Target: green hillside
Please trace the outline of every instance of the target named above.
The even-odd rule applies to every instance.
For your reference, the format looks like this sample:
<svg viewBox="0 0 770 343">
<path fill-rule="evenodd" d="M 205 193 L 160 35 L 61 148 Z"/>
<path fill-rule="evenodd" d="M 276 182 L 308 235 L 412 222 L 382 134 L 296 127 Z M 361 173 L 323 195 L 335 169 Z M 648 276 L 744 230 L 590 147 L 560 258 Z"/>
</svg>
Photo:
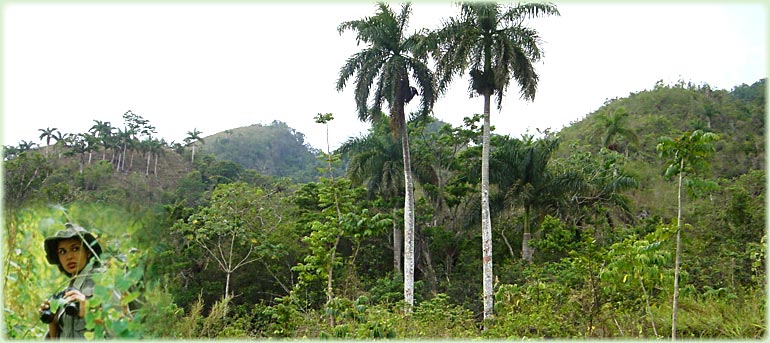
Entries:
<svg viewBox="0 0 770 343">
<path fill-rule="evenodd" d="M 586 115 L 582 120 L 572 123 L 559 133 L 563 140 L 558 155 L 567 156 L 577 148 L 597 153 L 603 147 L 615 150 L 627 156 L 628 169 L 640 180 L 640 188 L 632 194 L 637 210 L 648 212 L 657 209 L 669 217 L 673 216 L 675 194 L 666 194 L 669 183 L 660 177 L 665 167 L 655 148 L 661 136 L 674 137 L 685 131 L 701 130 L 718 134 L 720 138 L 706 177 L 714 179 L 733 180 L 754 170 L 761 171 L 766 169 L 765 150 L 766 91 L 765 78 L 750 85 L 739 85 L 730 90 L 713 90 L 706 84 L 678 83 L 670 86 L 659 82 L 651 89 L 633 93 L 627 97 L 609 100 L 595 112 Z M 612 137 L 604 144 L 608 134 Z"/>
<path fill-rule="evenodd" d="M 304 142 L 304 134 L 289 127 L 284 123 L 279 121 L 275 121 L 269 125 L 254 124 L 246 127 L 234 128 L 204 138 L 205 144 L 201 144 L 201 150 L 221 160 L 227 160 L 235 162 L 247 169 L 252 169 L 261 174 L 279 177 L 288 177 L 298 182 L 307 182 L 315 179 L 318 175 L 317 169 L 318 163 L 316 156 L 320 153 Z"/>
</svg>

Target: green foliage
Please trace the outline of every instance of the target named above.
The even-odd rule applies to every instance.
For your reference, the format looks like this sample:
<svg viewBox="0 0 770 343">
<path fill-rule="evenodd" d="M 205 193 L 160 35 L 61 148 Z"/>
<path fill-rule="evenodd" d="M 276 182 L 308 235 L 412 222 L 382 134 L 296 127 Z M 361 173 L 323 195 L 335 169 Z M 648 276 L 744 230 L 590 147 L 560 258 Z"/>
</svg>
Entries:
<svg viewBox="0 0 770 343">
<path fill-rule="evenodd" d="M 3 184 L 4 206 L 11 208 L 17 208 L 21 206 L 36 194 L 38 190 L 44 183 L 46 179 L 52 172 L 52 167 L 40 153 L 36 152 L 25 152 L 20 154 L 15 158 L 9 161 L 3 161 L 3 167 L 4 171 Z"/>
<path fill-rule="evenodd" d="M 486 338 L 497 337 L 512 338 L 516 339 L 531 338 L 580 337 L 580 309 L 578 303 L 564 300 L 570 299 L 569 288 L 561 284 L 536 280 L 521 286 L 514 284 L 503 284 L 498 286 L 495 296 L 495 311 L 497 315 L 494 323 L 484 334 Z"/>
<path fill-rule="evenodd" d="M 677 337 L 692 339 L 761 339 L 765 338 L 767 330 L 766 311 L 766 296 L 764 290 L 750 290 L 738 295 L 722 291 L 709 296 L 707 292 L 699 296 L 680 298 L 679 313 L 677 323 Z M 654 310 L 655 314 L 659 319 L 664 330 L 670 330 L 670 304 L 662 306 Z"/>
<path fill-rule="evenodd" d="M 369 136 L 377 143 L 315 160 L 316 151 L 306 146 L 301 135 L 280 123 L 225 131 L 188 146 L 154 142 L 153 127 L 139 116 L 127 111 L 125 130 L 116 134 L 109 123 L 99 122 L 86 134 L 63 134 L 50 127 L 41 131 L 42 148 L 31 142 L 4 148 L 4 339 L 40 339 L 46 329 L 37 314 L 39 303 L 69 281 L 43 259 L 42 238 L 69 220 L 94 230 L 105 248 L 104 265 L 87 317 L 91 338 L 167 339 L 258 338 L 316 339 L 557 338 L 662 338 L 671 327 L 672 229 L 676 212 L 676 190 L 660 176 L 665 163 L 673 175 L 683 170 L 675 163 L 695 133 L 720 137 L 702 151 L 710 163 L 709 169 L 686 169 L 685 235 L 677 333 L 685 338 L 754 339 L 766 336 L 766 265 L 765 80 L 728 91 L 680 82 L 610 100 L 585 119 L 559 131 L 561 144 L 548 156 L 548 172 L 564 176 L 554 187 L 571 192 L 557 196 L 528 187 L 512 174 L 521 163 L 501 164 L 492 193 L 510 196 L 495 213 L 496 319 L 482 324 L 478 216 L 480 143 L 479 114 L 457 128 L 417 116 L 408 122 L 415 179 L 417 242 L 415 305 L 411 313 L 404 312 L 403 276 L 392 269 L 393 229 L 401 226 L 403 196 L 400 141 L 394 140 L 389 121 L 375 122 Z M 312 163 L 300 157 L 286 166 L 274 161 L 253 161 L 259 170 L 203 152 L 190 164 L 191 147 L 258 152 L 266 160 L 271 153 L 314 157 Z M 230 276 L 233 298 L 222 298 L 227 274 L 195 238 L 210 243 L 234 237 L 233 256 L 250 257 Z M 525 222 L 536 224 L 530 245 L 538 251 L 533 263 L 523 263 L 518 248 Z M 637 141 L 616 131 L 607 149 L 595 144 L 611 123 L 636 133 Z M 545 199 L 527 222 L 521 194 Z M 371 168 L 349 180 L 335 177 L 345 165 L 336 158 L 349 158 L 349 168 Z M 505 163 L 506 137 L 492 135 L 493 156 Z M 331 178 L 299 186 L 295 179 L 313 180 L 330 161 Z M 657 158 L 657 143 L 674 144 L 669 161 Z M 293 180 L 266 175 L 271 168 L 292 173 Z M 281 222 L 264 231 L 258 220 L 279 217 Z M 678 138 L 658 142 L 660 136 Z M 150 162 L 158 160 L 157 173 Z"/>
<path fill-rule="evenodd" d="M 5 224 L 8 256 L 4 276 L 5 311 L 10 314 L 4 317 L 7 337 L 24 338 L 41 338 L 48 326 L 39 321 L 38 305 L 52 294 L 64 288 L 69 280 L 53 266 L 47 264 L 42 246 L 43 238 L 62 228 L 65 222 L 74 222 L 84 226 L 97 236 L 104 251 L 101 257 L 102 271 L 93 276 L 96 286 L 93 297 L 88 302 L 89 310 L 86 314 L 86 327 L 93 331 L 87 334 L 93 338 L 112 337 L 139 338 L 154 330 L 145 330 L 146 326 L 159 324 L 144 319 L 150 309 L 162 307 L 173 313 L 174 306 L 170 305 L 166 293 L 158 289 L 153 289 L 154 298 L 144 297 L 142 293 L 146 288 L 144 273 L 147 253 L 132 237 L 144 223 L 137 220 L 128 220 L 129 214 L 119 208 L 95 204 L 72 204 L 66 208 L 59 206 L 43 206 L 29 207 L 10 212 Z"/>
<path fill-rule="evenodd" d="M 656 148 L 660 153 L 661 157 L 668 160 L 668 167 L 663 175 L 669 178 L 680 173 L 694 174 L 699 170 L 704 170 L 708 165 L 707 158 L 716 150 L 712 142 L 718 140 L 719 136 L 713 133 L 696 130 L 695 131 L 683 133 L 681 137 L 673 139 L 666 137 L 662 137 Z"/>
<path fill-rule="evenodd" d="M 296 296 L 314 288 L 324 283 L 327 305 L 335 298 L 334 281 L 335 269 L 339 270 L 344 264 L 345 255 L 338 251 L 343 240 L 352 245 L 352 253 L 347 258 L 354 261 L 362 242 L 369 237 L 386 232 L 392 225 L 392 219 L 388 215 L 373 213 L 363 206 L 364 191 L 360 188 L 352 188 L 348 179 L 331 180 L 323 178 L 321 182 L 313 186 L 307 185 L 304 189 L 313 193 L 304 193 L 298 200 L 303 204 L 304 230 L 308 233 L 301 239 L 310 248 L 310 254 L 301 262 L 291 269 L 298 272 L 299 283 L 292 293 Z"/>
</svg>

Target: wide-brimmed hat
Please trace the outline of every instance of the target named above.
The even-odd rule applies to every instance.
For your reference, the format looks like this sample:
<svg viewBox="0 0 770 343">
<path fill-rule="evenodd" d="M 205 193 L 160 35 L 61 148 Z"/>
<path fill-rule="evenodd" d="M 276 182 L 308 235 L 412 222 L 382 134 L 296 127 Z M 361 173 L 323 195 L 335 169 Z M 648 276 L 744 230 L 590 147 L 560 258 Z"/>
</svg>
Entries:
<svg viewBox="0 0 770 343">
<path fill-rule="evenodd" d="M 102 254 L 102 249 L 100 245 L 93 234 L 92 234 L 85 229 L 77 225 L 66 222 L 65 227 L 67 229 L 58 231 L 52 236 L 45 238 L 44 243 L 44 247 L 46 254 L 46 258 L 49 264 L 59 265 L 59 261 L 57 251 L 59 241 L 72 238 L 79 238 L 89 245 L 97 257 Z"/>
</svg>

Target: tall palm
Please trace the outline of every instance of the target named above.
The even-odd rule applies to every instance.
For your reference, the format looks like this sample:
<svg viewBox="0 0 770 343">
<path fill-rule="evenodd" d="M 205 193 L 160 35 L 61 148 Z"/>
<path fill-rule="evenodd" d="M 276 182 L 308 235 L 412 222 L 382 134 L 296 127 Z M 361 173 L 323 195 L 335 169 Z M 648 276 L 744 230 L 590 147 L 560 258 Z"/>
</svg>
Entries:
<svg viewBox="0 0 770 343">
<path fill-rule="evenodd" d="M 435 100 L 435 90 L 433 74 L 423 59 L 417 57 L 416 52 L 424 36 L 417 33 L 407 36 L 405 32 L 412 6 L 408 3 L 402 5 L 400 13 L 395 14 L 386 3 L 378 3 L 375 16 L 341 23 L 338 28 L 340 34 L 347 30 L 356 32 L 358 42 L 367 44 L 363 50 L 351 56 L 340 70 L 336 88 L 340 92 L 351 77 L 355 77 L 355 100 L 360 121 L 369 121 L 373 119 L 371 115 L 379 113 L 384 100 L 388 103 L 392 127 L 395 136 L 400 136 L 404 163 L 405 200 L 404 221 L 404 298 L 410 309 L 413 304 L 414 289 L 414 190 L 404 105 L 419 91 L 421 95 L 420 106 L 420 115 L 429 115 Z M 410 86 L 410 73 L 417 87 Z M 366 104 L 372 97 L 371 107 Z M 369 93 L 374 86 L 374 95 Z"/>
<path fill-rule="evenodd" d="M 32 150 L 38 144 L 31 141 L 21 140 L 18 144 L 17 151 L 20 153 Z"/>
<path fill-rule="evenodd" d="M 106 150 L 107 150 L 110 137 L 114 129 L 109 121 L 94 120 L 95 124 L 88 131 L 99 139 L 99 143 L 102 145 L 103 151 L 102 160 L 106 159 Z"/>
<path fill-rule="evenodd" d="M 675 259 L 674 282 L 672 313 L 672 340 L 676 340 L 676 330 L 678 303 L 681 244 L 682 216 L 682 195 L 683 177 L 685 173 L 694 174 L 698 171 L 705 169 L 708 165 L 707 159 L 715 150 L 713 142 L 719 138 L 713 133 L 696 130 L 692 132 L 685 132 L 681 137 L 674 139 L 662 137 L 656 147 L 662 158 L 667 159 L 668 166 L 664 176 L 669 177 L 678 176 L 678 203 Z"/>
<path fill-rule="evenodd" d="M 204 139 L 200 136 L 203 132 L 196 130 L 198 129 L 193 129 L 193 131 L 189 131 L 187 132 L 188 138 L 187 136 L 184 140 L 187 145 L 192 147 L 192 150 L 191 163 L 194 163 L 195 149 L 195 143 L 199 142 L 203 145 L 205 143 Z"/>
<path fill-rule="evenodd" d="M 523 100 L 534 100 L 539 78 L 535 71 L 533 63 L 539 61 L 542 55 L 540 47 L 540 37 L 536 31 L 523 25 L 525 19 L 548 15 L 559 15 L 556 5 L 533 3 L 505 6 L 489 2 L 461 3 L 459 16 L 448 20 L 442 29 L 435 34 L 440 47 L 437 54 L 437 63 L 438 91 L 443 92 L 454 77 L 469 68 L 471 96 L 482 96 L 484 100 L 484 116 L 482 154 L 482 221 L 483 289 L 484 319 L 493 319 L 493 292 L 491 222 L 489 207 L 490 102 L 492 95 L 496 95 L 498 111 L 501 107 L 503 96 L 512 78 L 517 80 Z"/>
<path fill-rule="evenodd" d="M 45 137 L 46 145 L 46 157 L 48 157 L 48 146 L 50 146 L 50 142 L 52 138 L 53 140 L 55 136 L 55 132 L 59 131 L 58 130 L 57 128 L 51 128 L 49 127 L 44 129 L 40 129 L 37 131 L 41 131 L 41 135 L 39 137 L 42 141 Z"/>
</svg>

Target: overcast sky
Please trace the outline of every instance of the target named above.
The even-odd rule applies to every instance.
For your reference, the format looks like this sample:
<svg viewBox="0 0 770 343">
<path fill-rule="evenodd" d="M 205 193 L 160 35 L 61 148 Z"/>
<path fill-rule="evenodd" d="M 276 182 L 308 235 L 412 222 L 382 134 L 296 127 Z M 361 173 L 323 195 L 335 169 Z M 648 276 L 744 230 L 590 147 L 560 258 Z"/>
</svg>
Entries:
<svg viewBox="0 0 770 343">
<path fill-rule="evenodd" d="M 78 4 L 5 2 L 2 6 L 2 84 L 3 145 L 16 145 L 21 140 L 39 142 L 40 128 L 56 128 L 63 133 L 85 133 L 98 119 L 122 128 L 122 114 L 129 110 L 149 120 L 163 139 L 180 142 L 195 128 L 206 136 L 237 127 L 282 121 L 306 136 L 306 142 L 317 148 L 326 148 L 326 129 L 312 118 L 318 113 L 334 113 L 330 137 L 332 150 L 348 138 L 365 133 L 369 125 L 357 121 L 351 87 L 340 93 L 334 87 L 340 68 L 348 57 L 361 49 L 352 32 L 337 34 L 338 24 L 375 14 L 374 4 L 183 4 Z M 682 80 L 726 90 L 767 77 L 767 6 L 761 3 L 645 4 L 583 4 L 571 2 L 557 5 L 562 16 L 536 19 L 527 23 L 541 34 L 545 56 L 536 67 L 541 79 L 534 103 L 523 103 L 513 81 L 500 112 L 493 108 L 492 121 L 497 133 L 515 135 L 547 128 L 558 130 L 598 109 L 606 100 L 653 88 L 658 79 L 670 84 Z M 463 118 L 482 111 L 482 98 L 468 98 L 466 79 L 458 79 L 451 90 L 435 104 L 434 116 L 458 126 Z M 414 3 L 408 33 L 421 28 L 436 29 L 443 18 L 457 14 L 457 6 L 447 3 Z M 416 110 L 418 102 L 411 102 L 406 111 Z M 397 12 L 399 3 L 390 5 Z"/>
</svg>

